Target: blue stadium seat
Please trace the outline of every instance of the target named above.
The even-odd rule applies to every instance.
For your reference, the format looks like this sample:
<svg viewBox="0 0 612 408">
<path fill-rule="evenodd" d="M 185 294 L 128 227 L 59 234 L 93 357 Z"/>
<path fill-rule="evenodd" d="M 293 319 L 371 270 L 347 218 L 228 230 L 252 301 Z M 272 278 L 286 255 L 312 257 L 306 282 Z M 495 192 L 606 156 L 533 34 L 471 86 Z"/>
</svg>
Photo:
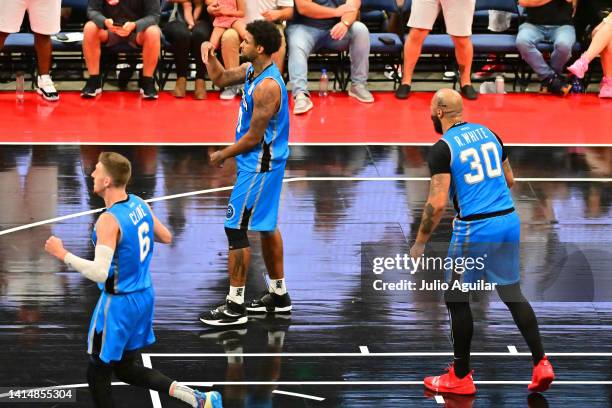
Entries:
<svg viewBox="0 0 612 408">
<path fill-rule="evenodd" d="M 34 52 L 34 35 L 30 33 L 14 33 L 16 34 L 11 34 L 6 38 L 4 46 L 2 50 L 4 52 Z"/>
</svg>

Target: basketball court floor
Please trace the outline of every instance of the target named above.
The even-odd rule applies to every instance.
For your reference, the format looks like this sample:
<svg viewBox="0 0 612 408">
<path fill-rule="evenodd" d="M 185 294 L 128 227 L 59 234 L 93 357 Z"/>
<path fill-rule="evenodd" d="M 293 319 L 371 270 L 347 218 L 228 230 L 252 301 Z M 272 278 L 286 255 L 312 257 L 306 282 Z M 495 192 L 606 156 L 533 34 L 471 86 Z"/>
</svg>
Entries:
<svg viewBox="0 0 612 408">
<path fill-rule="evenodd" d="M 156 293 L 156 344 L 143 352 L 141 361 L 188 385 L 223 393 L 224 407 L 612 407 L 612 104 L 591 95 L 574 95 L 565 99 L 534 95 L 483 95 L 477 102 L 465 102 L 465 120 L 486 124 L 505 141 L 517 180 L 512 192 L 522 223 L 521 271 L 523 288 L 538 316 L 546 352 L 558 376 L 548 393 L 530 395 L 531 363 L 529 352 L 508 311 L 495 294 L 479 294 L 472 305 L 475 322 L 472 360 L 478 392 L 473 398 L 425 395 L 422 377 L 441 374 L 452 356 L 447 313 L 439 291 L 373 291 L 372 258 L 407 253 L 414 239 L 428 191 L 427 152 L 436 139 L 428 112 L 430 93 L 415 94 L 406 102 L 395 101 L 392 94 L 377 93 L 377 104 L 366 106 L 336 94 L 315 102 L 315 110 L 303 117 L 292 117 L 291 150 L 281 202 L 279 226 L 284 238 L 286 279 L 295 309 L 291 316 L 251 318 L 246 326 L 224 331 L 208 329 L 198 322 L 198 314 L 222 301 L 227 291 L 227 243 L 222 223 L 235 176 L 235 165 L 229 161 L 221 170 L 208 165 L 208 154 L 232 140 L 239 100 L 222 102 L 212 92 L 206 102 L 178 101 L 163 93 L 155 103 L 142 102 L 135 93 L 106 93 L 94 101 L 81 101 L 77 93 L 63 92 L 59 104 L 48 104 L 28 94 L 23 105 L 15 105 L 13 93 L 0 93 L 0 187 L 0 407 L 93 407 L 86 384 L 86 332 L 99 292 L 96 286 L 43 252 L 44 241 L 52 234 L 62 238 L 69 251 L 92 260 L 91 229 L 103 202 L 91 194 L 91 172 L 101 151 L 110 150 L 125 154 L 133 163 L 133 180 L 128 190 L 150 201 L 155 212 L 175 234 L 172 246 L 157 245 L 151 267 Z M 116 407 L 181 407 L 167 397 L 114 382 Z M 14 388 L 29 389 L 44 387 L 71 390 L 72 400 L 16 402 L 5 394 Z M 256 234 L 251 236 L 253 252 L 246 297 L 257 297 L 265 287 L 265 269 Z M 449 239 L 453 213 L 449 207 L 432 241 L 442 250 Z"/>
</svg>

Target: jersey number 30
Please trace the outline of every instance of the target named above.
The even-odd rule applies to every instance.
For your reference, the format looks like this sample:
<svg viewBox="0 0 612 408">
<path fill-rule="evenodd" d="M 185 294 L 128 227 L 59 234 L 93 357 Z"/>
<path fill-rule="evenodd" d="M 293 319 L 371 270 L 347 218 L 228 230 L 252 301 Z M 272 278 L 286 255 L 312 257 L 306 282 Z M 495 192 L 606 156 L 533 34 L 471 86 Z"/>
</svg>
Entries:
<svg viewBox="0 0 612 408">
<path fill-rule="evenodd" d="M 143 262 L 146 258 L 150 250 L 151 243 L 148 235 L 149 231 L 149 223 L 143 222 L 138 228 L 138 234 L 140 250 L 140 262 Z"/>
<path fill-rule="evenodd" d="M 471 184 L 481 183 L 484 179 L 484 174 L 481 157 L 476 148 L 468 148 L 460 152 L 460 159 L 462 163 L 470 162 L 470 167 L 475 172 L 467 173 L 464 176 L 466 183 Z M 487 176 L 490 178 L 498 177 L 502 175 L 502 169 L 496 143 L 491 142 L 480 145 L 480 152 L 484 160 Z M 494 158 L 492 163 L 491 156 Z"/>
</svg>

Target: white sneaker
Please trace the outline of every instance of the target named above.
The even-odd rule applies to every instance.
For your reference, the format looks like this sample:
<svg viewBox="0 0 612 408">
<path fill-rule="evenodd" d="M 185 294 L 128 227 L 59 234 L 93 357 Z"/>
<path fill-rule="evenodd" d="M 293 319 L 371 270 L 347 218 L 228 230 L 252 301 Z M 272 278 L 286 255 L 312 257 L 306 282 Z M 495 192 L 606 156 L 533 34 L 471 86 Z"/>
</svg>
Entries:
<svg viewBox="0 0 612 408">
<path fill-rule="evenodd" d="M 48 75 L 41 75 L 37 77 L 37 93 L 41 95 L 45 100 L 50 101 L 55 101 L 59 100 L 59 95 L 50 76 Z"/>
<path fill-rule="evenodd" d="M 297 115 L 302 114 L 307 112 L 313 108 L 313 104 L 310 98 L 304 93 L 301 92 L 296 95 L 294 99 L 294 103 L 293 114 Z"/>
<path fill-rule="evenodd" d="M 240 87 L 236 85 L 232 86 L 230 86 L 225 88 L 221 93 L 220 95 L 220 99 L 225 100 L 231 100 L 235 98 L 239 93 L 240 89 Z"/>
</svg>

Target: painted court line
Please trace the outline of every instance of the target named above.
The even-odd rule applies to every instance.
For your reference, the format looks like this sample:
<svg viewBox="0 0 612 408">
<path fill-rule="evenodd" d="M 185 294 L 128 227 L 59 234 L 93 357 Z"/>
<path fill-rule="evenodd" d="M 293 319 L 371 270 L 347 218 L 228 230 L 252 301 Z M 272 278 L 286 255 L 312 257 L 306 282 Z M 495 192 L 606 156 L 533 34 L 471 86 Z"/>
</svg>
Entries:
<svg viewBox="0 0 612 408">
<path fill-rule="evenodd" d="M 359 346 L 359 347 L 361 354 L 370 354 L 369 350 L 367 346 Z"/>
<path fill-rule="evenodd" d="M 291 392 L 278 390 L 274 390 L 273 393 L 278 394 L 291 396 L 298 397 L 306 399 L 311 399 L 317 401 L 323 401 L 326 399 L 325 398 L 304 394 Z"/>
<path fill-rule="evenodd" d="M 147 356 L 151 357 L 172 358 L 172 357 L 181 358 L 198 357 L 196 358 L 211 357 L 363 357 L 367 358 L 374 357 L 423 357 L 452 356 L 454 352 L 398 352 L 376 353 L 369 352 L 368 354 L 351 352 L 345 353 L 226 353 L 148 353 Z M 612 357 L 612 352 L 577 352 L 573 353 L 569 352 L 547 352 L 546 356 L 565 357 Z M 528 352 L 519 352 L 515 353 L 503 352 L 472 352 L 471 356 L 501 357 L 528 356 L 532 355 Z"/>
<path fill-rule="evenodd" d="M 435 397 L 435 401 L 439 404 L 444 404 L 445 402 L 444 397 L 440 395 L 436 395 Z"/>
<path fill-rule="evenodd" d="M 288 183 L 306 181 L 429 181 L 430 177 L 295 177 L 282 180 L 284 183 Z M 32 228 L 39 226 L 97 213 L 104 209 L 100 208 L 40 221 L 0 231 L 0 236 Z M 612 178 L 514 178 L 518 182 L 612 182 Z M 144 200 L 149 203 L 212 193 L 217 192 L 232 190 L 233 186 L 222 187 L 195 191 L 165 196 Z"/>
<path fill-rule="evenodd" d="M 518 354 L 518 350 L 517 350 L 516 346 L 512 345 L 508 345 L 507 347 L 509 351 L 510 354 Z"/>
</svg>

